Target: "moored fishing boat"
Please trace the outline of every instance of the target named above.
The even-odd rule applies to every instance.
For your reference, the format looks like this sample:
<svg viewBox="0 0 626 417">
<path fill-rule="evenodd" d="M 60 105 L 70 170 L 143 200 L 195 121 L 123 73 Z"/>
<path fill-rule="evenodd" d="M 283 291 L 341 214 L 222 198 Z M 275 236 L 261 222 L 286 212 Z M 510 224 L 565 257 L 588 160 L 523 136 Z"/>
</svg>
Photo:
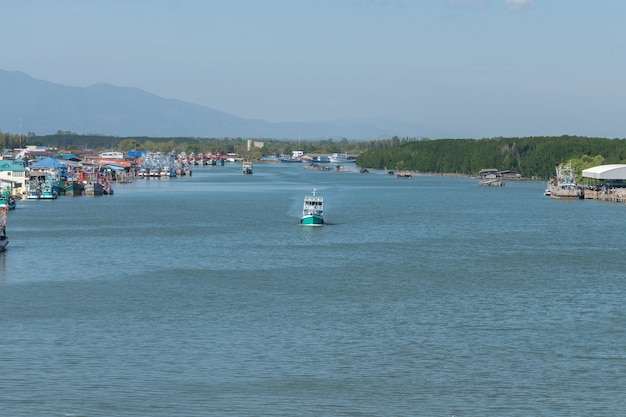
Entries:
<svg viewBox="0 0 626 417">
<path fill-rule="evenodd" d="M 300 224 L 304 226 L 324 226 L 323 205 L 324 201 L 322 196 L 317 196 L 317 190 L 314 188 L 311 196 L 305 196 L 303 206 L 303 210 L 301 219 Z"/>
<path fill-rule="evenodd" d="M 68 196 L 78 196 L 83 195 L 85 194 L 84 185 L 83 183 L 77 180 L 71 180 L 66 182 L 65 181 L 64 187 L 65 195 Z"/>
<path fill-rule="evenodd" d="M 329 156 L 329 162 L 335 164 L 343 164 L 348 162 L 347 159 L 347 154 L 345 154 L 333 153 L 333 154 Z"/>
<path fill-rule="evenodd" d="M 30 180 L 28 184 L 27 199 L 32 200 L 39 199 L 41 194 L 41 185 L 38 181 L 34 180 Z"/>
<path fill-rule="evenodd" d="M 558 166 L 556 170 L 556 177 L 553 178 L 548 182 L 547 189 L 544 193 L 545 195 L 549 195 L 550 198 L 559 199 L 583 199 L 583 188 L 576 183 L 576 179 L 570 162 L 567 164 Z"/>
<path fill-rule="evenodd" d="M 31 179 L 28 190 L 27 195 L 27 199 L 32 200 L 38 200 L 42 199 L 51 200 L 56 199 L 58 194 L 53 187 L 52 183 L 47 179 L 43 180 L 39 179 Z"/>
<path fill-rule="evenodd" d="M 304 152 L 300 150 L 296 151 L 292 151 L 292 153 L 291 157 L 284 156 L 286 155 L 281 156 L 280 161 L 282 163 L 301 163 L 302 161 L 302 157 L 304 156 Z"/>
<path fill-rule="evenodd" d="M 47 180 L 42 183 L 40 199 L 49 199 L 49 200 L 58 198 L 57 197 L 58 193 L 52 183 L 48 180 Z"/>
<path fill-rule="evenodd" d="M 302 162 L 302 158 L 300 157 L 281 157 L 280 160 L 281 163 L 300 163 Z"/>
<path fill-rule="evenodd" d="M 104 186 L 97 181 L 91 180 L 84 184 L 84 189 L 85 195 L 95 196 L 99 196 L 103 195 L 104 191 Z"/>
</svg>

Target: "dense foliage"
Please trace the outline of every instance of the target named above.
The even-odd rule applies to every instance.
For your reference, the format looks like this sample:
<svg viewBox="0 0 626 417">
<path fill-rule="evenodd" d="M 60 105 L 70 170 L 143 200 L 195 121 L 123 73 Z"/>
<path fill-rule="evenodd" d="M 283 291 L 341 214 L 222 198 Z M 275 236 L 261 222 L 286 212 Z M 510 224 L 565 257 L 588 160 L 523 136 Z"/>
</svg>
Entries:
<svg viewBox="0 0 626 417">
<path fill-rule="evenodd" d="M 413 171 L 435 173 L 453 173 L 475 175 L 480 169 L 487 168 L 518 171 L 525 177 L 546 178 L 554 175 L 556 165 L 569 161 L 573 162 L 577 170 L 600 164 L 621 163 L 626 162 L 626 140 L 618 139 L 595 138 L 572 136 L 551 137 L 501 138 L 475 140 L 467 139 L 407 140 L 389 146 L 371 150 L 359 155 L 358 162 L 359 166 L 383 169 L 404 169 Z"/>
<path fill-rule="evenodd" d="M 310 154 L 322 154 L 341 153 L 358 154 L 357 166 L 368 168 L 395 170 L 406 170 L 429 173 L 452 173 L 466 175 L 475 175 L 483 168 L 518 171 L 526 178 L 547 178 L 554 175 L 556 165 L 569 161 L 573 162 L 576 171 L 595 165 L 626 162 L 626 139 L 593 138 L 576 136 L 475 139 L 440 139 L 436 140 L 393 137 L 389 139 L 353 142 L 343 139 L 336 141 L 330 138 L 314 141 L 263 139 L 254 139 L 264 144 L 262 148 L 253 147 L 248 150 L 248 140 L 243 138 L 198 138 L 182 137 L 172 138 L 136 137 L 122 137 L 95 135 L 80 135 L 70 132 L 59 131 L 55 135 L 37 136 L 31 133 L 25 136 L 0 132 L 0 144 L 5 149 L 12 149 L 30 145 L 42 145 L 68 150 L 110 150 L 127 151 L 136 150 L 168 152 L 223 153 L 235 152 L 248 158 L 256 159 L 260 157 L 285 154 L 290 155 L 292 150 L 301 150 Z"/>
</svg>

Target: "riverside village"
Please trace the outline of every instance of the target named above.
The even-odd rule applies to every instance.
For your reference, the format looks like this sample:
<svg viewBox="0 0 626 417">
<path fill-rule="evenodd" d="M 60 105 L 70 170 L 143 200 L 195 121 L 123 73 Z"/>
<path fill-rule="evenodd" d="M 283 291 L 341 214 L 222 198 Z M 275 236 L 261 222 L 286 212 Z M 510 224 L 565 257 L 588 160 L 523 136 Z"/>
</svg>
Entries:
<svg viewBox="0 0 626 417">
<path fill-rule="evenodd" d="M 226 163 L 238 163 L 242 165 L 242 173 L 250 176 L 253 172 L 252 161 L 245 160 L 235 153 L 195 154 L 178 153 L 172 152 L 164 154 L 159 152 L 131 151 L 126 153 L 115 151 L 97 153 L 90 151 L 59 151 L 42 146 L 29 146 L 15 150 L 5 149 L 0 159 L 0 208 L 14 209 L 17 200 L 53 200 L 60 196 L 113 195 L 115 183 L 129 183 L 136 179 L 165 178 L 172 178 L 191 175 L 194 166 L 222 165 Z M 336 154 L 325 156 L 309 156 L 300 151 L 294 151 L 292 156 L 270 157 L 262 158 L 258 162 L 299 163 L 308 169 L 345 171 L 346 164 L 355 164 L 356 156 Z"/>
<path fill-rule="evenodd" d="M 192 175 L 192 170 L 195 166 L 222 165 L 226 162 L 242 164 L 243 175 L 250 175 L 253 171 L 252 161 L 247 161 L 235 154 L 208 153 L 192 154 L 170 152 L 166 154 L 141 151 L 120 152 L 112 151 L 98 153 L 91 151 L 59 151 L 42 146 L 28 146 L 22 149 L 5 149 L 0 159 L 0 209 L 14 209 L 18 200 L 51 200 L 60 196 L 109 195 L 114 194 L 114 184 L 131 182 L 136 179 L 163 178 L 172 178 Z M 582 170 L 582 184 L 578 181 L 570 163 L 558 165 L 555 174 L 547 183 L 544 195 L 556 199 L 590 199 L 626 203 L 626 164 L 602 165 Z M 307 155 L 300 151 L 294 151 L 292 156 L 266 157 L 255 162 L 300 163 L 305 169 L 369 173 L 369 169 L 363 168 L 354 170 L 345 168 L 356 163 L 357 155 Z M 522 179 L 520 173 L 489 168 L 480 170 L 477 177 L 479 186 L 505 186 L 505 181 Z M 416 173 L 387 171 L 383 174 L 401 178 L 412 178 Z"/>
</svg>

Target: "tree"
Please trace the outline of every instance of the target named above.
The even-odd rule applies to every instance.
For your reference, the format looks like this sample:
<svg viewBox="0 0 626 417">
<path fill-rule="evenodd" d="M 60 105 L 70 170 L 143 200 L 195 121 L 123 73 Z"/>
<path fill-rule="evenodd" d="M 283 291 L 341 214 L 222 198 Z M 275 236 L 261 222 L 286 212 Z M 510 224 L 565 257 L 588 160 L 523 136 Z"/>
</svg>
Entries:
<svg viewBox="0 0 626 417">
<path fill-rule="evenodd" d="M 123 152 L 125 152 L 137 150 L 141 147 L 140 143 L 135 139 L 129 138 L 130 139 L 125 139 L 120 142 L 117 146 L 117 150 Z"/>
</svg>

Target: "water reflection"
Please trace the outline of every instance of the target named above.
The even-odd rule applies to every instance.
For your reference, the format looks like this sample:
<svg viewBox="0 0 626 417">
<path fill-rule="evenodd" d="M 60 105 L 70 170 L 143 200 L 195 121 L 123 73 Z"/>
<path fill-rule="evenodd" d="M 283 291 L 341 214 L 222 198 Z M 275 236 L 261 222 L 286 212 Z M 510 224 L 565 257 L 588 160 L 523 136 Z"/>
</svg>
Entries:
<svg viewBox="0 0 626 417">
<path fill-rule="evenodd" d="M 6 272 L 6 258 L 7 254 L 3 252 L 4 253 L 0 253 L 0 282 L 5 282 L 6 280 L 7 273 Z"/>
</svg>

